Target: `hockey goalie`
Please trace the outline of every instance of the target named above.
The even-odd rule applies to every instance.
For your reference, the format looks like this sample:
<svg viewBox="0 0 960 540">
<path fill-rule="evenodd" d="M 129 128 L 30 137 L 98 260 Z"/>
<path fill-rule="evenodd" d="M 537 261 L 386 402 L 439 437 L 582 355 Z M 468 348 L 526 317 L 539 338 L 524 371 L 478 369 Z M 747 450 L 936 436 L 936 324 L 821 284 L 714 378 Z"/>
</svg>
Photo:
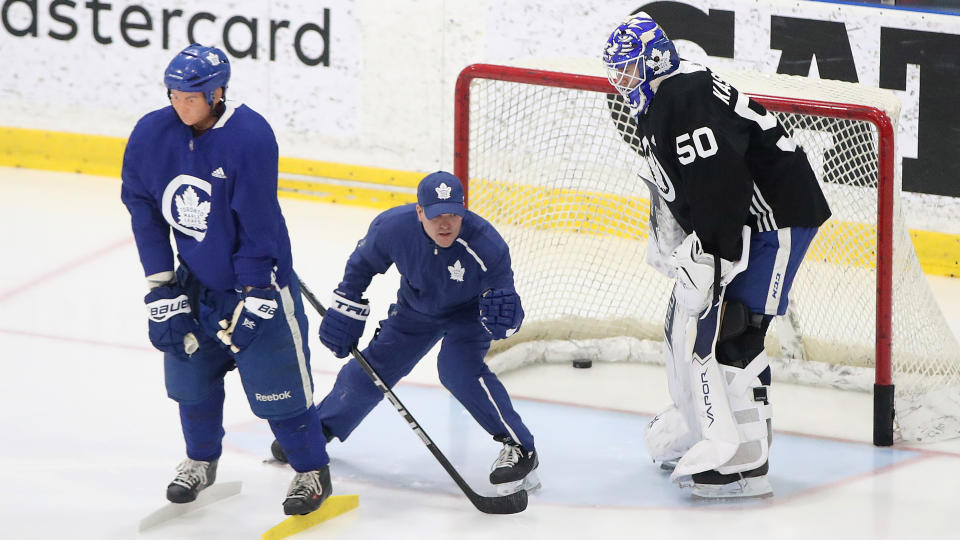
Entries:
<svg viewBox="0 0 960 540">
<path fill-rule="evenodd" d="M 675 281 L 665 320 L 665 355 L 672 406 L 651 421 L 644 439 L 653 459 L 672 472 L 671 479 L 693 487 L 693 497 L 711 499 L 772 496 L 773 490 L 767 475 L 771 439 L 770 370 L 763 339 L 773 317 L 785 314 L 792 281 L 818 228 L 830 215 L 829 207 L 803 150 L 795 145 L 775 116 L 702 65 L 678 58 L 676 48 L 657 23 L 641 11 L 621 22 L 606 42 L 603 58 L 609 80 L 623 99 L 621 105 L 633 120 L 624 136 L 646 163 L 641 174 L 651 193 L 651 235 L 646 261 Z"/>
</svg>

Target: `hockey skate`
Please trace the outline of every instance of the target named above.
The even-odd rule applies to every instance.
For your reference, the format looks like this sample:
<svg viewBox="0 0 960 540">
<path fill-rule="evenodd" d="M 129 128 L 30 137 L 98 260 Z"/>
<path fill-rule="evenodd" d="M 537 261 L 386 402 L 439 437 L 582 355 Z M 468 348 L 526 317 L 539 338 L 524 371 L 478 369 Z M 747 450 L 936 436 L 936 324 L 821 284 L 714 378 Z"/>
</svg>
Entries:
<svg viewBox="0 0 960 540">
<path fill-rule="evenodd" d="M 274 439 L 271 444 L 270 451 L 275 460 L 283 463 L 287 463 L 289 462 L 285 452 L 277 439 Z M 334 435 L 330 433 L 326 426 L 322 426 L 322 431 L 327 443 L 329 443 L 334 439 Z"/>
<path fill-rule="evenodd" d="M 495 440 L 504 444 L 500 454 L 491 467 L 490 482 L 496 486 L 498 495 L 507 495 L 522 490 L 531 491 L 542 487 L 536 470 L 539 464 L 536 451 L 528 451 L 508 437 L 495 437 Z"/>
<path fill-rule="evenodd" d="M 187 503 L 196 500 L 198 493 L 213 484 L 216 478 L 218 460 L 206 461 L 198 461 L 187 458 L 177 466 L 177 475 L 167 487 L 166 496 L 169 501 L 175 503 Z"/>
<path fill-rule="evenodd" d="M 302 473 L 297 473 L 290 485 L 286 498 L 283 503 L 283 510 L 286 515 L 305 515 L 317 510 L 330 495 L 332 491 L 329 469 L 329 465 L 319 469 Z"/>
<path fill-rule="evenodd" d="M 740 499 L 747 498 L 765 498 L 773 496 L 773 489 L 766 475 L 768 470 L 768 464 L 764 463 L 761 467 L 740 473 L 722 474 L 716 471 L 709 471 L 692 474 L 693 485 L 692 498 L 703 500 Z"/>
</svg>

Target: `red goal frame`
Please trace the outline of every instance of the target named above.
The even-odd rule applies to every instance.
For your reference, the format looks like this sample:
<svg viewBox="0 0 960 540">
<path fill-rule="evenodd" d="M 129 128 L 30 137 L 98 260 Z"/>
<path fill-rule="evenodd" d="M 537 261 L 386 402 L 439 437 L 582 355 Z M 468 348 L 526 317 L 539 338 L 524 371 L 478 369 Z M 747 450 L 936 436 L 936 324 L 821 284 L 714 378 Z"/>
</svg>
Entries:
<svg viewBox="0 0 960 540">
<path fill-rule="evenodd" d="M 895 155 L 894 132 L 891 120 L 882 110 L 868 106 L 750 94 L 750 96 L 769 110 L 817 115 L 864 121 L 874 124 L 878 132 L 878 196 L 877 249 L 876 355 L 874 397 L 874 445 L 889 446 L 893 444 L 894 396 L 891 363 L 892 337 L 892 291 L 893 215 L 895 176 Z M 456 81 L 454 121 L 454 173 L 465 186 L 465 204 L 469 204 L 470 83 L 477 78 L 607 93 L 617 93 L 606 78 L 533 69 L 486 64 L 472 64 L 462 70 Z"/>
</svg>

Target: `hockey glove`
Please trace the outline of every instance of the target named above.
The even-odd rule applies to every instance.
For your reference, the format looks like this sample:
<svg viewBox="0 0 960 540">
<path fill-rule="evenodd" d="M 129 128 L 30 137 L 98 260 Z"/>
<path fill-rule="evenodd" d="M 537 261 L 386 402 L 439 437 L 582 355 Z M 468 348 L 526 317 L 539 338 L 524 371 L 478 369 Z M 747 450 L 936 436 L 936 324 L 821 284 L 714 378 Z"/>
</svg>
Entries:
<svg viewBox="0 0 960 540">
<path fill-rule="evenodd" d="M 700 313 L 710 304 L 714 290 L 714 283 L 718 276 L 715 271 L 715 264 L 718 260 L 720 265 L 719 279 L 721 285 L 726 285 L 745 267 L 749 238 L 749 229 L 745 228 L 743 265 L 720 258 L 704 252 L 701 242 L 695 232 L 685 238 L 673 253 L 671 259 L 676 268 L 676 281 L 675 294 L 678 304 L 689 313 Z"/>
<path fill-rule="evenodd" d="M 344 297 L 340 291 L 334 291 L 331 306 L 326 312 L 319 327 L 319 335 L 321 343 L 331 350 L 337 358 L 345 358 L 350 352 L 351 348 L 355 347 L 363 333 L 366 319 L 369 314 L 368 300 L 362 299 L 354 301 Z"/>
<path fill-rule="evenodd" d="M 519 329 L 524 317 L 524 312 L 522 308 L 519 295 L 515 291 L 508 289 L 491 289 L 484 292 L 479 299 L 480 321 L 486 331 L 495 339 L 501 339 L 511 336 Z"/>
<path fill-rule="evenodd" d="M 237 305 L 230 321 L 225 319 L 220 321 L 221 330 L 217 334 L 218 338 L 229 347 L 232 352 L 237 353 L 249 346 L 261 332 L 264 325 L 273 319 L 278 309 L 278 292 L 271 288 L 251 288 L 243 294 L 243 298 Z"/>
<path fill-rule="evenodd" d="M 195 333 L 200 331 L 198 323 L 194 318 L 188 298 L 181 288 L 175 284 L 153 287 L 144 299 L 148 312 L 149 338 L 154 347 L 162 351 L 171 353 L 192 355 L 199 347 Z"/>
</svg>

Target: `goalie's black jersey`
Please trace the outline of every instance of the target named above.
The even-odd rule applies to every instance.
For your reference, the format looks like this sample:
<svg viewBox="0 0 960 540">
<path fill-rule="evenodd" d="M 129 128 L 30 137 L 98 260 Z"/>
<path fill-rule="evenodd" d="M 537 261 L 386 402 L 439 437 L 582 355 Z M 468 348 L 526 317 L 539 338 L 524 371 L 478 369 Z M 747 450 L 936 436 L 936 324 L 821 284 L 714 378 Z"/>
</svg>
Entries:
<svg viewBox="0 0 960 540">
<path fill-rule="evenodd" d="M 641 149 L 652 172 L 651 192 L 658 192 L 685 233 L 696 232 L 707 252 L 732 260 L 740 259 L 742 227 L 747 224 L 756 232 L 796 226 L 818 227 L 831 215 L 828 204 L 802 149 L 794 144 L 774 115 L 702 66 L 682 60 L 678 73 L 662 81 L 649 107 L 637 122 Z"/>
</svg>

